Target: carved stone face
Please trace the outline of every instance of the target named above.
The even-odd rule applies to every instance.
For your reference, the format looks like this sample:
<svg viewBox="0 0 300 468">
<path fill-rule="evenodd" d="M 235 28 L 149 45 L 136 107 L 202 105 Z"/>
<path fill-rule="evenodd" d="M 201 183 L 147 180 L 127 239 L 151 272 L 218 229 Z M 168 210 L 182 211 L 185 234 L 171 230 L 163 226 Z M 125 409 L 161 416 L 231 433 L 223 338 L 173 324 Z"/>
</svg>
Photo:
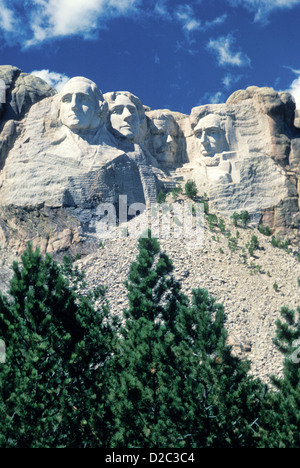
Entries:
<svg viewBox="0 0 300 468">
<path fill-rule="evenodd" d="M 172 163 L 176 162 L 176 158 L 177 150 L 178 146 L 175 139 L 177 134 L 177 131 L 175 123 L 173 120 L 161 117 L 163 118 L 158 119 L 154 119 L 151 128 L 153 151 L 153 155 L 159 162 Z"/>
<path fill-rule="evenodd" d="M 202 156 L 206 158 L 213 157 L 217 154 L 220 154 L 228 149 L 228 145 L 226 139 L 225 131 L 221 127 L 221 121 L 219 117 L 214 114 L 210 114 L 200 120 L 194 130 L 195 136 L 199 139 L 200 145 L 200 151 Z"/>
<path fill-rule="evenodd" d="M 114 102 L 110 106 L 110 119 L 112 130 L 115 135 L 119 137 L 125 138 L 129 140 L 135 140 L 139 133 L 140 122 L 139 118 L 138 109 L 128 96 L 119 94 Z"/>
<path fill-rule="evenodd" d="M 90 130 L 96 127 L 99 123 L 99 118 L 97 118 L 97 109 L 99 112 L 99 105 L 93 91 L 91 84 L 83 80 L 82 81 L 78 80 L 74 81 L 71 80 L 63 89 L 60 94 L 61 95 L 60 116 L 62 124 L 75 132 L 82 132 Z"/>
</svg>

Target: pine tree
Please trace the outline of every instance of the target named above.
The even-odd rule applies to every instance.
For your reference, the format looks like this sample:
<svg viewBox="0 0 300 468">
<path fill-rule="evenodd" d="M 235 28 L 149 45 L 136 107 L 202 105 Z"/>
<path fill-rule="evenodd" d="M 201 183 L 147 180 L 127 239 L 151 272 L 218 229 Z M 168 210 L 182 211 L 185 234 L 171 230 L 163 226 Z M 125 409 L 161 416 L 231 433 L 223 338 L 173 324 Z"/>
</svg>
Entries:
<svg viewBox="0 0 300 468">
<path fill-rule="evenodd" d="M 129 306 L 124 312 L 125 325 L 121 330 L 122 339 L 120 341 L 116 362 L 117 366 L 116 370 L 115 393 L 112 403 L 116 417 L 116 430 L 113 440 L 113 446 L 144 447 L 162 447 L 175 446 L 178 440 L 178 433 L 177 424 L 172 421 L 168 415 L 172 408 L 174 413 L 182 411 L 178 400 L 178 377 L 173 362 L 176 357 L 172 348 L 177 337 L 172 328 L 175 322 L 172 318 L 178 314 L 178 309 L 186 306 L 186 298 L 181 294 L 179 285 L 170 274 L 172 270 L 172 264 L 166 255 L 160 252 L 160 248 L 156 239 L 148 238 L 139 239 L 139 254 L 136 262 L 132 264 L 127 285 L 128 290 Z M 169 393 L 170 383 L 173 388 L 173 393 Z M 172 327 L 168 327 L 168 317 Z"/>
<path fill-rule="evenodd" d="M 99 289 L 97 295 L 83 295 L 79 289 L 84 286 L 82 275 L 66 261 L 61 265 L 55 262 L 49 254 L 43 259 L 38 249 L 34 252 L 30 244 L 22 257 L 22 265 L 14 263 L 13 268 L 14 273 L 8 296 L 0 295 L 0 338 L 6 343 L 6 363 L 0 366 L 0 447 L 35 448 L 102 446 L 109 444 L 111 417 L 106 401 L 108 388 L 110 360 L 115 333 L 115 323 L 110 324 L 108 318 L 108 307 L 103 297 L 104 291 Z M 103 305 L 98 309 L 94 307 L 96 296 Z"/>
<path fill-rule="evenodd" d="M 192 306 L 188 311 L 188 315 L 184 317 L 183 335 L 188 342 L 191 363 L 190 368 L 194 372 L 193 383 L 198 389 L 198 394 L 194 390 L 194 395 L 198 395 L 198 399 L 192 399 L 190 406 L 194 405 L 189 426 L 192 430 L 192 447 L 232 448 L 247 447 L 255 447 L 257 443 L 256 438 L 261 416 L 261 407 L 267 388 L 258 380 L 249 375 L 250 363 L 233 355 L 231 347 L 227 345 L 228 334 L 225 327 L 226 317 L 223 305 L 217 303 L 207 290 L 197 289 L 192 292 Z M 201 419 L 202 424 L 198 425 Z"/>
<path fill-rule="evenodd" d="M 157 203 L 160 204 L 164 203 L 166 200 L 166 198 L 167 194 L 162 190 L 160 190 L 157 197 Z"/>
<path fill-rule="evenodd" d="M 261 434 L 261 446 L 269 448 L 300 448 L 300 436 L 299 432 L 300 424 L 300 306 L 297 311 L 284 307 L 281 311 L 281 315 L 284 321 L 278 320 L 276 323 L 277 327 L 276 336 L 274 342 L 278 349 L 284 355 L 283 372 L 283 378 L 272 376 L 272 380 L 275 390 L 269 393 L 264 405 L 263 423 Z"/>
<path fill-rule="evenodd" d="M 191 180 L 188 180 L 185 185 L 185 195 L 192 199 L 193 199 L 197 196 L 198 190 L 195 182 Z"/>
<path fill-rule="evenodd" d="M 248 364 L 232 356 L 230 348 L 226 345 L 227 335 L 224 325 L 225 319 L 223 307 L 216 304 L 206 291 L 199 290 L 193 291 L 193 305 L 181 291 L 180 283 L 174 279 L 172 261 L 161 251 L 157 240 L 150 237 L 139 240 L 139 254 L 136 262 L 132 264 L 127 285 L 129 306 L 124 312 L 125 324 L 121 331 L 121 338 L 116 356 L 115 392 L 111 397 L 111 403 L 116 419 L 116 429 L 112 441 L 113 447 L 157 447 L 164 448 L 177 447 L 238 447 L 255 445 L 255 424 L 258 417 L 263 388 L 261 384 L 248 376 Z"/>
</svg>

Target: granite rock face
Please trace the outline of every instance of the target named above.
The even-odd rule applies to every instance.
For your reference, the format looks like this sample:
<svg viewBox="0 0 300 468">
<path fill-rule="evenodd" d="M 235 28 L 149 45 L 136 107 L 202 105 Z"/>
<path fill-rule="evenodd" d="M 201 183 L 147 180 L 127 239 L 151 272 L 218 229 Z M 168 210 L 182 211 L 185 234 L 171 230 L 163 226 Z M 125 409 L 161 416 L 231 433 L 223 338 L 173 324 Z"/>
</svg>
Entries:
<svg viewBox="0 0 300 468">
<path fill-rule="evenodd" d="M 225 104 L 208 105 L 194 108 L 188 118 L 180 121 L 186 138 L 186 149 L 189 162 L 176 172 L 182 173 L 185 179 L 194 179 L 201 193 L 206 193 L 209 197 L 212 205 L 216 211 L 229 215 L 236 211 L 247 210 L 252 216 L 254 222 L 263 222 L 279 234 L 285 235 L 289 229 L 295 230 L 295 236 L 299 228 L 299 213 L 300 133 L 296 125 L 295 103 L 289 93 L 278 93 L 269 88 L 250 87 L 246 90 L 236 91 Z"/>
<path fill-rule="evenodd" d="M 0 108 L 0 206 L 28 209 L 64 210 L 79 223 L 85 232 L 94 232 L 97 220 L 102 219 L 110 205 L 119 208 L 121 202 L 126 209 L 134 205 L 136 213 L 141 211 L 141 207 L 155 204 L 159 189 L 169 191 L 188 180 L 196 181 L 199 194 L 209 196 L 211 210 L 229 216 L 236 211 L 247 210 L 256 224 L 262 222 L 275 232 L 299 240 L 300 216 L 300 139 L 299 116 L 292 98 L 288 93 L 277 93 L 273 89 L 253 87 L 235 92 L 224 104 L 207 105 L 193 108 L 190 116 L 167 110 L 151 110 L 143 105 L 139 98 L 129 92 L 115 92 L 103 94 L 95 83 L 83 77 L 77 77 L 70 80 L 59 94 L 38 78 L 23 73 L 15 67 L 0 67 L 0 81 L 5 84 L 5 101 Z M 59 240 L 68 238 L 65 227 L 59 234 Z M 2 225 L 0 242 L 4 242 L 5 230 Z"/>
<path fill-rule="evenodd" d="M 78 215 L 82 209 L 94 212 L 100 202 L 117 204 L 120 195 L 127 195 L 129 204 L 156 201 L 155 178 L 139 144 L 131 137 L 120 135 L 119 138 L 109 131 L 107 126 L 108 114 L 108 104 L 95 84 L 84 78 L 80 77 L 71 80 L 58 95 L 44 99 L 32 107 L 23 122 L 19 137 L 8 155 L 0 177 L 1 205 L 65 207 L 77 210 Z M 131 122 L 126 127 L 130 128 Z"/>
<path fill-rule="evenodd" d="M 0 80 L 5 83 L 6 91 L 6 96 L 5 103 L 1 103 L 0 108 L 0 116 L 2 121 L 15 120 L 20 121 L 29 110 L 32 105 L 47 97 L 56 95 L 56 91 L 41 79 L 32 75 L 24 73 L 18 68 L 11 66 L 0 66 Z"/>
<path fill-rule="evenodd" d="M 30 109 L 32 105 L 47 97 L 56 95 L 56 91 L 45 82 L 39 78 L 29 74 L 24 73 L 16 67 L 9 66 L 0 66 L 0 170 L 3 169 L 5 159 L 9 151 L 12 147 L 16 139 L 20 134 L 20 128 L 21 122 Z"/>
</svg>

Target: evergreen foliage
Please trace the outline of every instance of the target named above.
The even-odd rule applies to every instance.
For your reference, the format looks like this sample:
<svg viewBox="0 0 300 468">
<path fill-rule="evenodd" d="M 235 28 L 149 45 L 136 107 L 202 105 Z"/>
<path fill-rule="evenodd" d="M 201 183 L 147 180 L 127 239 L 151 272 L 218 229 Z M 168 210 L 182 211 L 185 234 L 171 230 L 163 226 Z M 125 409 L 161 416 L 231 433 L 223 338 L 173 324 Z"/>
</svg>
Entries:
<svg viewBox="0 0 300 468">
<path fill-rule="evenodd" d="M 122 330 L 116 362 L 114 411 L 116 415 L 116 429 L 113 439 L 113 447 L 199 447 L 249 447 L 254 445 L 255 423 L 260 407 L 263 388 L 260 382 L 248 376 L 249 364 L 232 356 L 230 347 L 226 345 L 227 335 L 224 325 L 225 321 L 224 309 L 204 290 L 193 291 L 192 305 L 181 291 L 179 283 L 174 279 L 172 262 L 161 250 L 157 240 L 150 237 L 139 241 L 139 256 L 131 268 L 127 285 L 128 290 L 129 306 L 124 312 L 125 323 Z"/>
<path fill-rule="evenodd" d="M 271 229 L 267 226 L 262 225 L 264 224 L 259 224 L 258 228 L 260 233 L 268 237 L 272 236 L 271 235 Z"/>
<path fill-rule="evenodd" d="M 276 337 L 274 341 L 278 349 L 284 356 L 283 378 L 272 377 L 272 381 L 275 387 L 276 391 L 270 392 L 264 403 L 264 411 L 262 419 L 261 446 L 269 448 L 300 448 L 300 435 L 299 431 L 300 425 L 300 307 L 295 311 L 285 307 L 281 309 L 281 314 L 284 321 L 277 320 L 277 328 Z"/>
<path fill-rule="evenodd" d="M 285 306 L 281 312 L 284 321 L 278 320 L 275 344 L 285 357 L 282 378 L 271 377 L 275 390 L 270 389 L 249 374 L 250 364 L 232 354 L 225 326 L 226 320 L 224 309 L 205 289 L 192 290 L 191 299 L 182 293 L 180 283 L 174 278 L 172 262 L 148 231 L 148 237 L 139 239 L 139 255 L 131 267 L 127 283 L 129 306 L 124 312 L 123 325 L 111 317 L 103 286 L 93 293 L 84 293 L 84 278 L 66 257 L 61 266 L 48 255 L 44 257 L 30 245 L 22 257 L 22 263 L 13 265 L 13 276 L 8 296 L 0 295 L 0 343 L 5 343 L 6 353 L 5 365 L 0 360 L 0 448 L 66 448 L 70 447 L 143 448 L 265 448 L 300 448 L 300 306 L 294 311 Z"/>
<path fill-rule="evenodd" d="M 195 182 L 191 180 L 190 180 L 186 182 L 185 187 L 185 195 L 192 199 L 193 199 L 197 196 L 198 190 Z"/>
<path fill-rule="evenodd" d="M 249 212 L 244 210 L 239 213 L 235 212 L 233 214 L 231 217 L 235 226 L 239 226 L 239 222 L 243 227 L 246 227 L 249 223 L 251 220 L 251 218 Z"/>
<path fill-rule="evenodd" d="M 108 387 L 108 366 L 115 334 L 115 323 L 110 325 L 108 319 L 108 307 L 103 298 L 101 311 L 94 308 L 94 299 L 103 297 L 104 291 L 100 288 L 97 295 L 81 296 L 80 289 L 83 285 L 83 278 L 66 259 L 63 266 L 59 266 L 48 254 L 44 259 L 38 250 L 34 251 L 30 245 L 22 257 L 22 265 L 13 264 L 14 273 L 8 296 L 0 295 L 0 336 L 6 344 L 6 364 L 0 367 L 0 447 L 35 448 L 70 447 L 107 446 L 110 432 L 111 416 L 106 402 Z"/>
<path fill-rule="evenodd" d="M 166 193 L 162 190 L 160 190 L 157 197 L 157 203 L 161 204 L 165 202 L 166 200 Z"/>
<path fill-rule="evenodd" d="M 289 248 L 290 243 L 289 240 L 284 241 L 280 238 L 276 238 L 275 236 L 272 236 L 271 243 L 273 247 L 277 247 L 278 248 L 286 251 L 289 253 L 291 252 Z"/>
<path fill-rule="evenodd" d="M 177 186 L 179 187 L 174 187 L 172 191 L 172 196 L 174 200 L 177 200 L 178 196 L 183 193 L 183 190 L 181 186 Z"/>
<path fill-rule="evenodd" d="M 246 246 L 251 256 L 254 256 L 254 253 L 255 251 L 260 249 L 259 243 L 258 239 L 256 235 L 252 235 L 250 242 L 246 244 Z"/>
</svg>

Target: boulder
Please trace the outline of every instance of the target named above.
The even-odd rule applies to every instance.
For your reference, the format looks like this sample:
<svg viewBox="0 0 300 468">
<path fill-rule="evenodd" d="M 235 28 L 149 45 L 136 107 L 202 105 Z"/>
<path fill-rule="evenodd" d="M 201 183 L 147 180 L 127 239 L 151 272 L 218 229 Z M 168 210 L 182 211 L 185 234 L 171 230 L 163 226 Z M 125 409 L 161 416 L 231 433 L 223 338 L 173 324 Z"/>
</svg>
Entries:
<svg viewBox="0 0 300 468">
<path fill-rule="evenodd" d="M 8 66 L 0 66 L 0 80 L 5 83 L 6 93 L 5 102 L 0 104 L 0 116 L 2 124 L 9 120 L 22 120 L 33 104 L 37 103 L 46 97 L 53 96 L 57 93 L 55 90 L 49 86 L 46 82 L 39 78 L 29 74 L 23 73 L 18 67 Z"/>
</svg>

